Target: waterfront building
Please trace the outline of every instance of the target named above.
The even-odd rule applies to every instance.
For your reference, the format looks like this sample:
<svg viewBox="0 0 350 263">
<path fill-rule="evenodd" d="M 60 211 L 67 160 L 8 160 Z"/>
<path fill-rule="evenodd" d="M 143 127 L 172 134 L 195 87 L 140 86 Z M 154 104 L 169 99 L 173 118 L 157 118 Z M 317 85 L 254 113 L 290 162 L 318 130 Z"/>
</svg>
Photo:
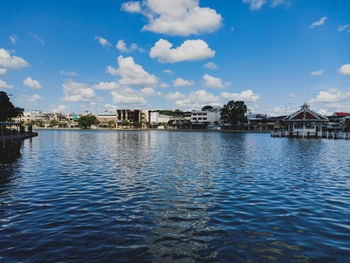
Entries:
<svg viewBox="0 0 350 263">
<path fill-rule="evenodd" d="M 168 124 L 168 123 L 172 118 L 172 116 L 161 114 L 157 111 L 149 111 L 149 122 L 151 127 L 155 127 L 162 124 Z"/>
<path fill-rule="evenodd" d="M 207 105 L 202 108 L 201 111 L 191 111 L 191 118 L 192 128 L 203 128 L 208 127 L 206 128 L 212 129 L 220 126 L 220 120 L 221 116 L 220 112 L 222 107 L 214 106 Z"/>
<path fill-rule="evenodd" d="M 148 118 L 148 110 L 125 109 L 124 109 L 118 109 L 116 113 L 117 127 L 120 128 L 132 128 L 130 127 L 137 128 L 147 128 Z"/>
<path fill-rule="evenodd" d="M 328 122 L 328 118 L 311 110 L 308 105 L 304 103 L 300 110 L 294 113 L 287 117 L 283 120 L 286 125 L 287 131 L 287 136 L 294 137 L 322 137 L 322 133 L 325 129 Z"/>
<path fill-rule="evenodd" d="M 97 115 L 96 117 L 99 122 L 99 125 L 97 126 L 106 128 L 109 127 L 115 127 L 116 125 L 116 121 L 117 119 L 115 114 L 100 114 L 102 115 Z"/>
</svg>

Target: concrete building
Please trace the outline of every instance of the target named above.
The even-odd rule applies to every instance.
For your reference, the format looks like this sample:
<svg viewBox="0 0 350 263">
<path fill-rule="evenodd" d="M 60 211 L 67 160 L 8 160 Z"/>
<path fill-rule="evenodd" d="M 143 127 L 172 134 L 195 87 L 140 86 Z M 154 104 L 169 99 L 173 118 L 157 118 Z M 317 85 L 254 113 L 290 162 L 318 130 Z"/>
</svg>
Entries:
<svg viewBox="0 0 350 263">
<path fill-rule="evenodd" d="M 209 106 L 205 106 L 200 110 L 202 111 L 192 111 L 191 114 L 191 120 L 193 128 L 206 128 L 204 127 L 212 128 L 219 127 L 221 122 L 220 120 L 221 116 L 220 111 L 221 111 L 221 107 L 216 107 L 208 105 Z"/>
<path fill-rule="evenodd" d="M 113 127 L 111 128 L 116 127 L 116 122 L 117 118 L 115 114 L 100 114 L 102 115 L 97 115 L 96 117 L 99 122 L 99 123 L 98 127 L 102 127 L 106 128 Z"/>
<path fill-rule="evenodd" d="M 118 109 L 116 113 L 116 117 L 117 127 L 120 128 L 145 128 L 147 127 L 148 119 L 148 110 L 144 110 L 124 109 Z"/>
<path fill-rule="evenodd" d="M 167 115 L 161 114 L 157 111 L 149 111 L 149 121 L 150 125 L 155 125 L 167 123 L 166 124 L 173 118 L 171 116 Z"/>
</svg>

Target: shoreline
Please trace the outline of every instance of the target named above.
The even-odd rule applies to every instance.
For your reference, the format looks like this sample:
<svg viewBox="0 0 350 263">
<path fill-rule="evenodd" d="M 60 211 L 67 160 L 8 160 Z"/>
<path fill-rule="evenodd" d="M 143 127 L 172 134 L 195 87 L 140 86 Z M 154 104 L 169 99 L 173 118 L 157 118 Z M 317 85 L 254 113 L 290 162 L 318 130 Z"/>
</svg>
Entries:
<svg viewBox="0 0 350 263">
<path fill-rule="evenodd" d="M 97 128 L 91 129 L 71 128 L 53 128 L 43 127 L 39 127 L 37 128 L 33 128 L 33 130 L 72 130 L 101 131 L 117 131 L 115 132 L 124 131 L 151 131 L 172 132 L 206 132 L 227 133 L 271 133 L 271 131 L 259 131 L 239 130 L 216 130 L 196 129 L 155 129 L 151 128 L 141 129 L 126 129 L 106 128 Z"/>
</svg>

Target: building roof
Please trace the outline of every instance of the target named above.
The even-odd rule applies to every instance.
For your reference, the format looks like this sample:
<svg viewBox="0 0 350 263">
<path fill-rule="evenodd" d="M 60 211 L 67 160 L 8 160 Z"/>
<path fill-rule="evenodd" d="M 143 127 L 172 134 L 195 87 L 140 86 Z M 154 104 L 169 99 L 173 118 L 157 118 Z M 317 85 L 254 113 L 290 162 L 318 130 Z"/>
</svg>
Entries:
<svg viewBox="0 0 350 263">
<path fill-rule="evenodd" d="M 288 122 L 297 121 L 308 121 L 323 122 L 327 122 L 328 120 L 328 118 L 317 113 L 311 110 L 310 110 L 309 106 L 305 103 L 301 108 L 300 110 L 288 116 L 283 120 Z"/>
<path fill-rule="evenodd" d="M 339 112 L 335 112 L 333 115 L 335 116 L 342 117 L 350 116 L 350 113 Z"/>
</svg>

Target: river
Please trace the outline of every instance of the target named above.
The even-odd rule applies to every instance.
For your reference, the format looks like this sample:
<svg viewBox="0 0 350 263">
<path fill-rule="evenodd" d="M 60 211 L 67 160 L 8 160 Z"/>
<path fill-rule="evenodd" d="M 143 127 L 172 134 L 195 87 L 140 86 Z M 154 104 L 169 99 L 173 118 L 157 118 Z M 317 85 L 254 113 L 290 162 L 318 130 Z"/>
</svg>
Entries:
<svg viewBox="0 0 350 263">
<path fill-rule="evenodd" d="M 344 140 L 272 138 L 268 134 L 143 131 L 42 130 L 36 138 L 24 141 L 21 150 L 21 156 L 13 163 L 0 166 L 0 262 L 253 262 L 349 262 L 350 256 L 350 141 Z"/>
</svg>

